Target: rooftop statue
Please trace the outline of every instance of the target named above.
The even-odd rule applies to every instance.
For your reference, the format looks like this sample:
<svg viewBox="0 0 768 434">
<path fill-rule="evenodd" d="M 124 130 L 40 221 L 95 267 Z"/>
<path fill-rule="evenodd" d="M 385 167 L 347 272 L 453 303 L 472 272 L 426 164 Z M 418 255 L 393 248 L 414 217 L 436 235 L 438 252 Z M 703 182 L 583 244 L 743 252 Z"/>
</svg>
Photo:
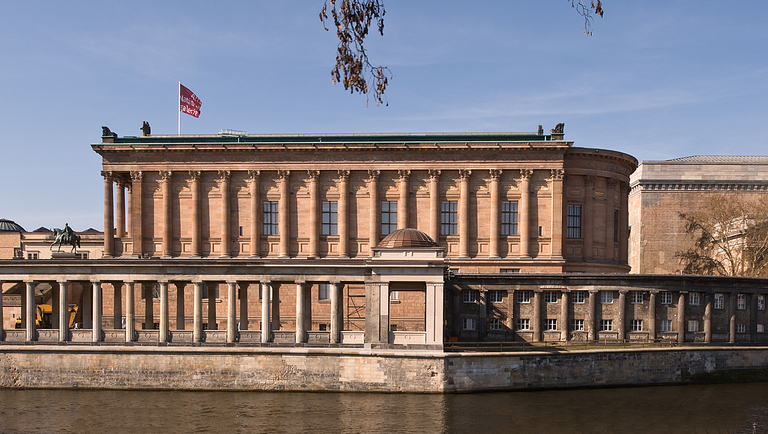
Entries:
<svg viewBox="0 0 768 434">
<path fill-rule="evenodd" d="M 50 248 L 52 251 L 53 245 L 58 245 L 57 254 L 60 250 L 62 245 L 68 245 L 72 246 L 71 252 L 75 253 L 77 247 L 80 247 L 80 236 L 73 231 L 68 225 L 68 223 L 65 223 L 65 227 L 62 229 L 54 228 L 53 231 L 55 239 Z"/>
</svg>

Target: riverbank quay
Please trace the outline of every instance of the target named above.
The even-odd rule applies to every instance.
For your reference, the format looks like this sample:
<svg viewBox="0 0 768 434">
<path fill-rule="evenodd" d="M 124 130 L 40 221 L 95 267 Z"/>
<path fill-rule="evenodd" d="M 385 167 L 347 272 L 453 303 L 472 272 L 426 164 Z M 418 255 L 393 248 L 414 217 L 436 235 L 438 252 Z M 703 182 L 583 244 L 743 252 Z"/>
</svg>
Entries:
<svg viewBox="0 0 768 434">
<path fill-rule="evenodd" d="M 472 352 L 450 353 L 439 351 L 318 348 L 158 347 L 23 345 L 3 345 L 0 349 L 0 388 L 15 388 L 166 390 L 297 391 L 440 393 L 461 393 L 524 390 L 762 381 L 768 380 L 768 347 L 697 347 L 528 351 L 520 352 Z"/>
</svg>

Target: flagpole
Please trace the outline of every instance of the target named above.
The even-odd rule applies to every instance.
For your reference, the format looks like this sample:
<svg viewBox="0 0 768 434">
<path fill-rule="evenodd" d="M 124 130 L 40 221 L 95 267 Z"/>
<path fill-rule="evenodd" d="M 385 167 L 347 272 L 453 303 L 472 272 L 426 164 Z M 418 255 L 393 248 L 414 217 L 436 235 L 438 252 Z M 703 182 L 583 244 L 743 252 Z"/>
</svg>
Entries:
<svg viewBox="0 0 768 434">
<path fill-rule="evenodd" d="M 181 134 L 180 129 L 181 109 L 180 105 L 180 101 L 181 85 L 179 80 L 177 100 L 178 118 L 178 135 L 180 135 Z"/>
</svg>

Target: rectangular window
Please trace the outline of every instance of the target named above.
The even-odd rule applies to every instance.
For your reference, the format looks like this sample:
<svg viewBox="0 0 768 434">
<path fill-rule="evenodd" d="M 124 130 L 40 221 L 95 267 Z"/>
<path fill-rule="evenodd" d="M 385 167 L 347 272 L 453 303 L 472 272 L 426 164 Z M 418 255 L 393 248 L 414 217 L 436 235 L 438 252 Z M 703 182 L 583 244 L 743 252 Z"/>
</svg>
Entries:
<svg viewBox="0 0 768 434">
<path fill-rule="evenodd" d="M 518 319 L 517 323 L 518 327 L 516 327 L 520 330 L 530 330 L 530 320 L 528 319 Z"/>
<path fill-rule="evenodd" d="M 390 300 L 399 302 L 399 291 L 391 291 L 390 294 Z"/>
<path fill-rule="evenodd" d="M 689 305 L 699 305 L 700 303 L 700 294 L 696 292 L 692 292 L 690 293 L 689 294 Z"/>
<path fill-rule="evenodd" d="M 475 303 L 476 301 L 476 291 L 472 290 L 465 290 L 467 291 L 463 291 L 463 302 L 466 303 Z"/>
<path fill-rule="evenodd" d="M 338 235 L 338 205 L 336 201 L 322 201 L 322 235 Z"/>
<path fill-rule="evenodd" d="M 567 205 L 567 238 L 572 239 L 581 239 L 581 205 Z"/>
<path fill-rule="evenodd" d="M 387 235 L 397 230 L 397 201 L 382 201 L 381 204 L 381 235 Z"/>
<path fill-rule="evenodd" d="M 546 322 L 546 330 L 557 330 L 557 319 L 547 319 Z"/>
<path fill-rule="evenodd" d="M 584 303 L 586 298 L 586 291 L 574 291 L 572 294 L 572 303 Z"/>
<path fill-rule="evenodd" d="M 457 201 L 443 201 L 441 211 L 441 235 L 447 236 L 449 235 L 457 235 L 458 215 Z"/>
<path fill-rule="evenodd" d="M 504 268 L 500 269 L 500 271 L 501 274 L 515 274 L 520 273 L 520 269 L 518 268 Z"/>
<path fill-rule="evenodd" d="M 471 318 L 464 318 L 463 321 L 463 329 L 466 330 L 475 330 L 476 325 L 475 323 L 475 319 Z"/>
<path fill-rule="evenodd" d="M 503 201 L 501 204 L 501 236 L 518 235 L 518 201 Z"/>
<path fill-rule="evenodd" d="M 660 331 L 663 332 L 670 332 L 671 330 L 671 320 L 661 320 L 660 327 Z"/>
<path fill-rule="evenodd" d="M 600 292 L 601 298 L 601 303 L 605 304 L 609 304 L 613 302 L 614 294 L 613 292 L 609 291 L 602 291 Z"/>
<path fill-rule="evenodd" d="M 86 252 L 82 253 L 76 253 L 77 258 L 83 260 L 87 260 L 88 258 L 88 253 Z"/>
<path fill-rule="evenodd" d="M 636 291 L 630 293 L 630 297 L 632 305 L 633 304 L 642 304 L 643 302 L 643 293 L 641 292 Z"/>
<path fill-rule="evenodd" d="M 601 320 L 600 329 L 600 331 L 611 331 L 613 330 L 612 325 L 612 320 Z"/>
<path fill-rule="evenodd" d="M 714 309 L 724 309 L 724 294 L 715 294 L 714 303 Z"/>
<path fill-rule="evenodd" d="M 757 300 L 758 310 L 765 310 L 765 296 L 761 294 L 760 294 L 758 295 L 757 296 Z"/>
<path fill-rule="evenodd" d="M 746 325 L 744 324 L 738 324 L 737 327 L 737 333 L 746 333 Z"/>
<path fill-rule="evenodd" d="M 558 300 L 558 293 L 553 291 L 547 291 L 545 292 L 544 293 L 545 302 L 547 303 L 556 303 Z"/>
<path fill-rule="evenodd" d="M 488 322 L 488 326 L 489 330 L 502 330 L 502 322 L 500 319 L 496 318 L 490 318 Z"/>
<path fill-rule="evenodd" d="M 614 235 L 613 233 L 614 238 L 614 242 L 619 242 L 619 212 L 618 210 L 614 210 Z"/>
<path fill-rule="evenodd" d="M 32 260 L 37 259 L 39 258 L 39 254 L 35 252 L 33 253 L 27 253 L 27 259 Z"/>
<path fill-rule="evenodd" d="M 210 291 L 209 284 L 203 282 L 202 289 L 202 299 L 209 299 L 209 293 L 213 293 L 214 297 L 219 300 L 219 285 L 214 283 L 210 285 L 214 287 L 214 289 Z M 153 289 L 153 297 L 159 300 L 159 287 Z M 155 297 L 154 292 L 157 291 L 158 295 Z"/>
<path fill-rule="evenodd" d="M 490 290 L 488 294 L 489 302 L 492 303 L 499 303 L 503 302 L 503 298 L 504 292 L 500 290 Z"/>
<path fill-rule="evenodd" d="M 264 201 L 263 204 L 263 235 L 277 235 L 279 234 L 278 230 L 279 226 L 278 215 L 278 201 Z"/>
<path fill-rule="evenodd" d="M 663 304 L 672 304 L 672 293 L 670 292 L 661 292 L 660 295 L 660 303 Z"/>
<path fill-rule="evenodd" d="M 531 292 L 529 291 L 516 291 L 516 299 L 517 303 L 530 303 Z"/>
<path fill-rule="evenodd" d="M 738 294 L 737 299 L 737 309 L 742 310 L 746 309 L 746 295 L 744 294 Z"/>
<path fill-rule="evenodd" d="M 329 293 L 330 295 L 330 285 L 326 283 L 322 283 L 318 285 L 318 299 L 321 300 L 329 300 L 330 298 Z"/>
<path fill-rule="evenodd" d="M 572 327 L 573 331 L 584 331 L 584 320 L 582 319 L 575 319 L 574 318 Z"/>
<path fill-rule="evenodd" d="M 699 330 L 699 324 L 697 320 L 688 320 L 688 331 L 691 332 L 698 332 Z"/>
<path fill-rule="evenodd" d="M 757 324 L 757 333 L 765 333 L 764 324 Z"/>
<path fill-rule="evenodd" d="M 631 329 L 630 330 L 634 332 L 639 332 L 643 330 L 642 323 L 643 323 L 642 320 L 632 320 L 631 327 Z"/>
</svg>

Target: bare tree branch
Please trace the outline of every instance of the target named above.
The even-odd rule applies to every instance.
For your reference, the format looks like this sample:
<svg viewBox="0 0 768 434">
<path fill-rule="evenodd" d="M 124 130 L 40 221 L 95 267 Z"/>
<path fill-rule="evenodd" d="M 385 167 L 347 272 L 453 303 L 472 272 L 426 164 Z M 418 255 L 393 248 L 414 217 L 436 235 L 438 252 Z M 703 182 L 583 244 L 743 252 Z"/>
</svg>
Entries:
<svg viewBox="0 0 768 434">
<path fill-rule="evenodd" d="M 571 0 L 571 7 L 576 9 L 579 14 L 584 18 L 584 33 L 588 36 L 592 36 L 593 13 L 602 17 L 604 12 L 602 8 L 601 0 L 597 0 L 597 2 L 591 1 L 589 6 L 587 6 L 584 0 Z"/>
</svg>

